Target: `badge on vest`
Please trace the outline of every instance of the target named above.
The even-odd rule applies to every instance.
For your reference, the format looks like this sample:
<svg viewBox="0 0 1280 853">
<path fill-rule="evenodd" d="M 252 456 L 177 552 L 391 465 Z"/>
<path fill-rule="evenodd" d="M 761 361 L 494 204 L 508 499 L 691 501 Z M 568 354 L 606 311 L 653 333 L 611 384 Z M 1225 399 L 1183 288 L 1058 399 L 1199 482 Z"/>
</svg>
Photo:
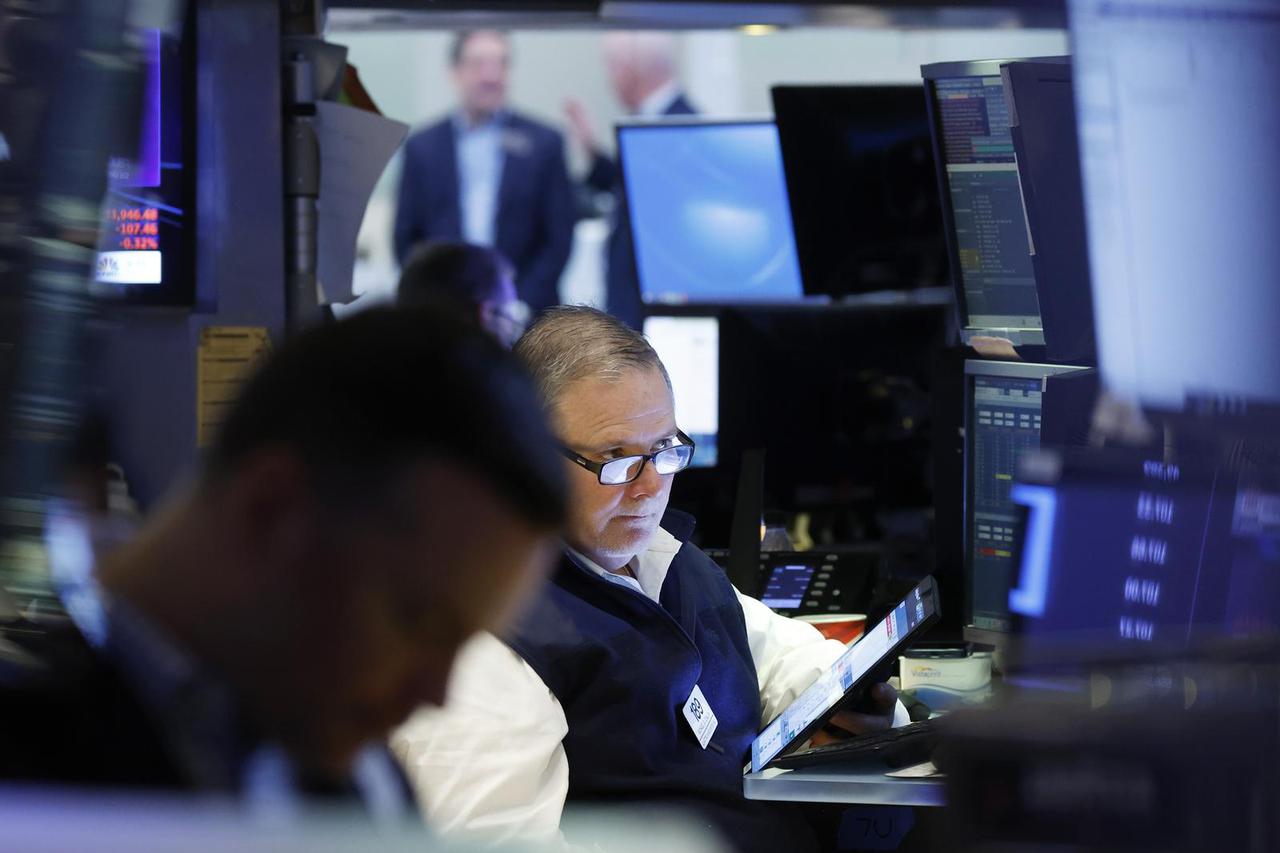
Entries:
<svg viewBox="0 0 1280 853">
<path fill-rule="evenodd" d="M 701 747 L 705 750 L 718 724 L 718 720 L 709 705 L 699 686 L 695 685 L 683 709 L 684 715 Z"/>
</svg>

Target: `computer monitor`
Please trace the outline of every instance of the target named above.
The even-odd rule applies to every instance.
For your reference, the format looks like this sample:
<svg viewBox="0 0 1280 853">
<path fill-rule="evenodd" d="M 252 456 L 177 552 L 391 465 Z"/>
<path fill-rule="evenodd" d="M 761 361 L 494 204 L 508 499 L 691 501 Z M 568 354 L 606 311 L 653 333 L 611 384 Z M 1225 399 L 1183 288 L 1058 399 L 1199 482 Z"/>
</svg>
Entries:
<svg viewBox="0 0 1280 853">
<path fill-rule="evenodd" d="M 1129 450 L 1047 450 L 1025 460 L 1012 496 L 1028 513 L 1019 570 L 1009 600 L 1024 664 L 1074 661 L 1182 650 L 1190 644 L 1227 637 L 1275 636 L 1280 629 L 1280 466 L 1271 443 L 1262 448 L 1245 443 L 1225 463 L 1220 453 L 1189 452 L 1187 448 L 1157 448 L 1155 454 Z"/>
<path fill-rule="evenodd" d="M 696 444 L 692 467 L 714 467 L 718 461 L 719 407 L 719 322 L 716 317 L 694 316 L 650 316 L 644 320 L 644 334 L 660 357 L 671 379 L 677 424 Z"/>
<path fill-rule="evenodd" d="M 649 304 L 781 302 L 801 299 L 803 294 L 777 130 L 771 121 L 668 121 L 624 124 L 617 127 L 618 148 L 642 299 Z"/>
<path fill-rule="evenodd" d="M 1000 66 L 1006 59 L 975 62 L 931 64 L 922 67 L 933 138 L 935 168 L 940 187 L 944 230 L 963 337 L 991 333 L 1010 339 L 1016 344 L 1044 344 L 1028 228 L 1022 199 Z"/>
<path fill-rule="evenodd" d="M 835 298 L 878 291 L 947 285 L 946 253 L 936 179 L 933 168 L 928 115 L 920 85 L 867 85 L 863 86 L 774 86 L 772 93 L 805 292 Z"/>
<path fill-rule="evenodd" d="M 829 306 L 741 307 L 725 310 L 721 316 L 723 412 L 732 414 L 721 422 L 721 446 L 726 459 L 736 463 L 745 449 L 764 448 L 768 454 L 765 510 L 811 512 L 814 530 L 826 523 L 843 525 L 835 532 L 834 542 L 887 537 L 896 512 L 904 515 L 931 506 L 929 409 L 933 350 L 949 341 L 951 305 L 916 304 L 868 305 L 848 303 Z"/>
<path fill-rule="evenodd" d="M 139 33 L 145 67 L 137 148 L 110 159 L 108 188 L 104 200 L 93 292 L 107 299 L 136 305 L 191 306 L 195 295 L 195 159 L 196 137 L 195 111 L 194 15 L 189 15 L 184 33 L 173 34 L 150 28 Z"/>
<path fill-rule="evenodd" d="M 1039 448 L 1044 384 L 1047 376 L 1082 369 L 1072 366 L 970 360 L 965 363 L 966 398 L 965 457 L 965 511 L 964 572 L 966 580 L 966 638 L 990 643 L 1011 629 L 1007 595 L 1015 576 L 1015 558 L 1018 546 L 1019 515 L 1010 497 L 1021 456 Z"/>
<path fill-rule="evenodd" d="M 1238 0 L 1135 0 L 1118 4 L 1103 0 L 1070 0 L 1068 5 L 1077 82 L 1076 97 L 1089 251 L 1101 374 L 1110 393 L 1159 409 L 1178 411 L 1198 398 L 1229 397 L 1280 403 L 1280 286 L 1280 163 L 1274 144 L 1280 129 L 1280 102 L 1274 95 L 1280 76 L 1280 20 L 1275 3 Z"/>
</svg>

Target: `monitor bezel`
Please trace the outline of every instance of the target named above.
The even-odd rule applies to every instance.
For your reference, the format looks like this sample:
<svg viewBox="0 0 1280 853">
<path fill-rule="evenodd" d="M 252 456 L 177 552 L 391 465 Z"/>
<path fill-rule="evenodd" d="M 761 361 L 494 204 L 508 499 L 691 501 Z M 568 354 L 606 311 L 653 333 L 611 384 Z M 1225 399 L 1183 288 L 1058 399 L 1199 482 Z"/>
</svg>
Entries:
<svg viewBox="0 0 1280 853">
<path fill-rule="evenodd" d="M 826 297 L 809 296 L 805 291 L 803 276 L 795 243 L 794 223 L 791 216 L 789 193 L 784 196 L 784 205 L 790 228 L 793 252 L 796 256 L 797 274 L 800 281 L 801 295 L 793 298 L 777 299 L 735 299 L 731 301 L 713 301 L 694 299 L 678 302 L 646 299 L 641 277 L 634 218 L 630 214 L 631 189 L 623 154 L 623 135 L 630 133 L 668 130 L 672 128 L 743 127 L 771 126 L 777 134 L 776 121 L 769 115 L 756 115 L 708 118 L 700 116 L 678 115 L 674 116 L 634 117 L 617 122 L 614 127 L 615 146 L 621 194 L 618 203 L 627 214 L 628 235 L 632 245 L 632 259 L 635 264 L 635 276 L 646 315 L 661 314 L 674 309 L 689 309 L 695 311 L 709 311 L 724 306 L 782 306 L 804 304 L 827 304 L 830 300 Z M 785 185 L 785 165 L 783 175 Z"/>
<path fill-rule="evenodd" d="M 797 258 L 806 295 L 824 296 L 837 299 L 854 299 L 869 294 L 885 292 L 882 288 L 867 288 L 860 282 L 851 283 L 840 293 L 818 292 L 826 287 L 819 270 L 815 269 L 813 260 L 805 261 L 809 254 L 801 252 L 802 243 L 797 230 L 797 206 L 796 189 L 791 179 L 779 115 L 799 111 L 803 102 L 815 92 L 834 97 L 838 95 L 851 100 L 861 93 L 866 93 L 870 98 L 892 94 L 906 99 L 923 95 L 922 83 L 887 82 L 879 83 L 827 83 L 814 84 L 783 83 L 770 86 L 770 95 L 774 110 L 774 122 L 779 125 L 779 141 L 783 148 L 784 171 L 787 176 L 788 199 L 791 206 L 793 234 L 796 234 Z M 921 281 L 901 285 L 888 291 L 895 293 L 919 292 L 935 288 L 939 289 L 950 288 L 950 279 L 945 276 L 931 282 Z M 925 125 L 930 125 L 926 110 Z"/>
<path fill-rule="evenodd" d="M 941 142 L 943 130 L 939 111 L 936 107 L 936 84 L 938 80 L 959 77 L 1000 77 L 1002 65 L 1014 62 L 1047 61 L 1044 57 L 1017 57 L 1011 58 L 936 63 L 921 65 L 921 72 L 931 135 L 936 175 L 939 186 L 939 201 L 943 219 L 944 240 L 946 245 L 949 276 L 954 296 L 961 339 L 968 344 L 974 337 L 993 336 L 1006 338 L 1016 345 L 1044 345 L 1043 317 L 1039 328 L 1006 328 L 977 326 L 970 323 L 957 242 L 955 236 L 955 218 L 947 175 L 945 155 Z"/>
<path fill-rule="evenodd" d="M 964 366 L 964 392 L 963 397 L 964 417 L 963 480 L 962 504 L 963 516 L 962 538 L 963 614 L 962 628 L 964 640 L 986 646 L 1001 648 L 1011 632 L 974 626 L 973 595 L 972 531 L 974 507 L 972 497 L 973 479 L 973 440 L 975 433 L 973 406 L 974 377 L 1039 379 L 1043 388 L 1045 379 L 1050 376 L 1090 369 L 1084 366 L 1025 362 L 1014 362 L 973 359 L 966 359 Z"/>
</svg>

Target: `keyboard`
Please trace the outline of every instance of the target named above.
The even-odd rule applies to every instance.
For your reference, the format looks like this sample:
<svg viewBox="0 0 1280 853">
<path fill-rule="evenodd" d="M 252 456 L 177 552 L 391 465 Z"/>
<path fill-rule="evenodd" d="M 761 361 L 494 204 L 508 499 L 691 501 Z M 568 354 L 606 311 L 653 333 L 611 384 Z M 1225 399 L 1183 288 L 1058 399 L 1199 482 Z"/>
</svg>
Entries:
<svg viewBox="0 0 1280 853">
<path fill-rule="evenodd" d="M 788 754 L 773 761 L 770 766 L 787 769 L 793 769 L 832 763 L 862 761 L 875 758 L 890 768 L 906 767 L 929 760 L 940 737 L 936 720 L 925 720 L 882 731 L 870 733 Z"/>
</svg>

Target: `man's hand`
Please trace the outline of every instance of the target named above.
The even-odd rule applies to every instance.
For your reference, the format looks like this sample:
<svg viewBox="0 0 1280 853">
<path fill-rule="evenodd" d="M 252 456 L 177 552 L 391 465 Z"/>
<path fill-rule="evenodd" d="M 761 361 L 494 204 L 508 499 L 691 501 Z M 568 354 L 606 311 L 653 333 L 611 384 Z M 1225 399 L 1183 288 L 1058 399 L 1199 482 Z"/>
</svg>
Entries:
<svg viewBox="0 0 1280 853">
<path fill-rule="evenodd" d="M 811 739 L 812 745 L 819 746 L 834 742 L 855 735 L 892 728 L 897 700 L 897 692 L 885 682 L 873 686 L 868 693 L 867 699 L 862 703 L 863 711 L 841 711 L 834 714 L 826 726 Z"/>
<path fill-rule="evenodd" d="M 581 102 L 574 98 L 567 98 L 564 103 L 564 110 L 568 123 L 570 134 L 576 144 L 580 146 L 589 157 L 599 151 L 596 141 L 594 131 L 592 130 L 590 118 Z"/>
</svg>

